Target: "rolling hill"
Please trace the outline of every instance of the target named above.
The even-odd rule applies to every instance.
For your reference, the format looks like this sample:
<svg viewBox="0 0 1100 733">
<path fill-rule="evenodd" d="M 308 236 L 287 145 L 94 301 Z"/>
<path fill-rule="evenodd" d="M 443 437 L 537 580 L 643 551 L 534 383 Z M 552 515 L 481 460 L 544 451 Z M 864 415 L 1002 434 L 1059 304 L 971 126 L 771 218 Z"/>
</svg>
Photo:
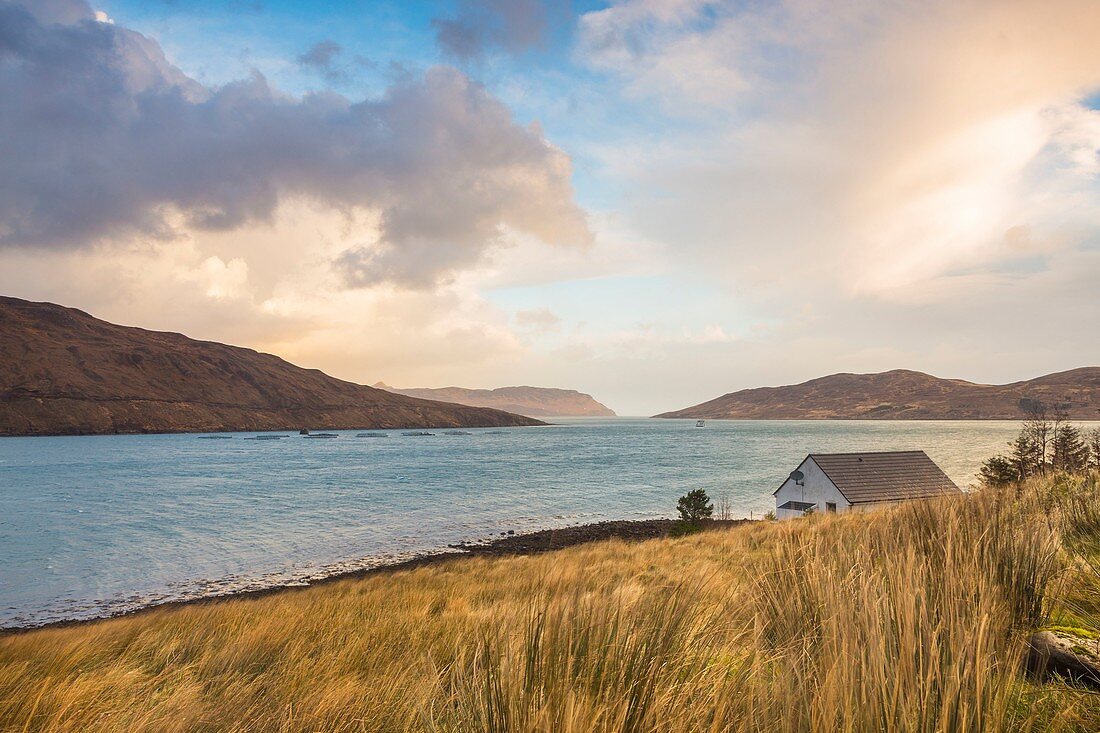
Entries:
<svg viewBox="0 0 1100 733">
<path fill-rule="evenodd" d="M 276 356 L 218 343 L 194 340 L 180 334 L 114 325 L 73 308 L 0 296 L 0 435 L 20 435 L 286 430 L 302 428 L 325 429 L 504 426 L 538 425 L 540 421 L 502 411 L 413 398 L 333 378 L 318 370 L 298 367 Z"/>
<path fill-rule="evenodd" d="M 745 389 L 690 407 L 657 415 L 661 418 L 760 419 L 1019 419 L 1028 400 L 1064 406 L 1070 418 L 1078 420 L 1100 420 L 1100 367 L 1086 367 L 1003 385 L 987 385 L 952 379 L 942 379 L 916 371 L 896 370 L 871 374 L 834 374 L 795 385 Z"/>
<path fill-rule="evenodd" d="M 576 416 L 616 416 L 613 411 L 589 395 L 573 390 L 526 386 L 508 387 L 493 389 L 469 389 L 457 387 L 398 389 L 380 382 L 374 387 L 403 395 L 446 402 L 493 408 L 533 417 Z"/>
</svg>

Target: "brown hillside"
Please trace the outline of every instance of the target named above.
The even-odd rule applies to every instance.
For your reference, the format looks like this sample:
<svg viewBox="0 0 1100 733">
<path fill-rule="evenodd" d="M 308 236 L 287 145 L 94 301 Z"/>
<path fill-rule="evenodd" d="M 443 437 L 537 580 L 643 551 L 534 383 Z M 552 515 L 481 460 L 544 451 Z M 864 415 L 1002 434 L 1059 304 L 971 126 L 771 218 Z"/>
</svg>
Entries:
<svg viewBox="0 0 1100 733">
<path fill-rule="evenodd" d="M 1023 405 L 1029 400 L 1065 407 L 1072 420 L 1100 420 L 1100 368 L 1086 367 L 1004 385 L 989 385 L 939 378 L 915 371 L 897 370 L 873 374 L 835 374 L 795 385 L 741 390 L 692 407 L 657 415 L 664 418 L 761 419 L 1020 419 Z"/>
<path fill-rule="evenodd" d="M 541 424 L 536 420 L 500 411 L 411 398 L 337 379 L 316 370 L 297 367 L 275 356 L 224 344 L 194 340 L 177 333 L 159 332 L 110 324 L 79 310 L 0 296 L 0 435 L 18 435 L 261 430 L 433 427 L 509 426 Z"/>
</svg>

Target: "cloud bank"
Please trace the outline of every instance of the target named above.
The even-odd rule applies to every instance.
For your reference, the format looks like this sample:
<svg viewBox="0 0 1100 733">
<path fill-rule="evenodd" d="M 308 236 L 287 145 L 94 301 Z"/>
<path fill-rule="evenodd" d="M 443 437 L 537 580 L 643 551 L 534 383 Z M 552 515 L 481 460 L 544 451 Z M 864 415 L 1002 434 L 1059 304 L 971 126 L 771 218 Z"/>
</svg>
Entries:
<svg viewBox="0 0 1100 733">
<path fill-rule="evenodd" d="M 278 92 L 260 75 L 218 88 L 206 88 L 170 64 L 157 43 L 129 29 L 98 21 L 89 7 L 80 3 L 52 0 L 46 3 L 0 2 L 0 183 L 0 247 L 75 248 L 124 238 L 171 239 L 181 226 L 197 230 L 229 230 L 270 219 L 282 200 L 300 196 L 339 210 L 364 209 L 379 213 L 377 235 L 335 258 L 336 266 L 350 287 L 386 282 L 425 288 L 477 263 L 510 230 L 553 244 L 585 244 L 590 238 L 585 215 L 572 199 L 570 158 L 547 142 L 536 126 L 524 127 L 488 91 L 454 69 L 440 66 L 390 87 L 381 98 L 357 102 L 329 92 L 295 98 Z M 308 59 L 323 69 L 332 65 L 334 50 L 314 48 Z"/>
</svg>

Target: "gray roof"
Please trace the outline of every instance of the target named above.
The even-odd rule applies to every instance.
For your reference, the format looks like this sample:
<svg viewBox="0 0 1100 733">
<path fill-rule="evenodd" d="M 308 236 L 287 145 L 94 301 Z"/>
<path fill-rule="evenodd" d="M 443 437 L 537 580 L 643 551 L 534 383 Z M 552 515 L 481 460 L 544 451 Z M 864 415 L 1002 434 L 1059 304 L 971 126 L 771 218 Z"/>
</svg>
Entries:
<svg viewBox="0 0 1100 733">
<path fill-rule="evenodd" d="M 927 498 L 945 494 L 960 493 L 960 489 L 924 452 L 912 451 L 828 454 L 810 454 L 809 458 L 813 460 L 836 486 L 849 502 L 853 504 Z"/>
</svg>

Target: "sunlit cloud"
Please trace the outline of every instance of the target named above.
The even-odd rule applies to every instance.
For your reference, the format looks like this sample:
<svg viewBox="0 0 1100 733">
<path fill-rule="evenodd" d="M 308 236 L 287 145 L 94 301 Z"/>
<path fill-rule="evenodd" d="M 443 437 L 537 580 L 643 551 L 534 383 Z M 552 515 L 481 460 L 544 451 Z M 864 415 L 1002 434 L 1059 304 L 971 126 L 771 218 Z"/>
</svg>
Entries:
<svg viewBox="0 0 1100 733">
<path fill-rule="evenodd" d="M 677 239 L 738 284 L 772 288 L 773 281 L 812 273 L 817 283 L 847 293 L 886 291 L 1001 257 L 1006 231 L 1025 225 L 1042 238 L 1074 216 L 1069 207 L 1042 194 L 1071 186 L 1094 191 L 1097 160 L 1096 112 L 1080 105 L 1082 92 L 1100 85 L 1100 53 L 1088 39 L 1100 23 L 1100 7 L 1086 3 L 929 3 L 916 18 L 907 4 L 849 3 L 842 5 L 794 1 L 764 6 L 715 2 L 687 2 L 658 6 L 644 2 L 624 2 L 581 18 L 583 58 L 597 68 L 611 68 L 638 95 L 691 102 L 682 117 L 684 133 L 663 138 L 657 149 L 623 149 L 610 162 L 637 180 L 635 220 L 641 230 Z M 683 84 L 684 77 L 720 79 L 725 75 L 745 80 L 716 93 Z M 691 119 L 701 107 L 709 113 L 704 124 Z"/>
</svg>

